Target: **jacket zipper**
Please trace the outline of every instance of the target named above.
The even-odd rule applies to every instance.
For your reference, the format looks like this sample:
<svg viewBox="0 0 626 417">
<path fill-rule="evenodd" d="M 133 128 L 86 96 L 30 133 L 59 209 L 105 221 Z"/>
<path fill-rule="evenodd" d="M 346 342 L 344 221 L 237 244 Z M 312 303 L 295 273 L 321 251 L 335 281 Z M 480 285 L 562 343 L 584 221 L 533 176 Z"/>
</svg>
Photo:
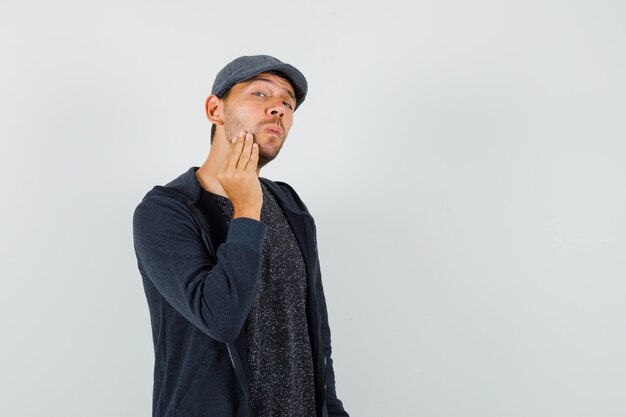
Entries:
<svg viewBox="0 0 626 417">
<path fill-rule="evenodd" d="M 323 353 L 323 344 L 321 340 L 321 332 L 319 335 L 319 348 L 323 354 L 324 362 L 324 376 L 322 396 L 322 405 L 326 402 L 325 396 L 326 398 L 326 357 Z M 315 304 L 315 311 L 316 317 L 319 310 L 316 288 L 313 282 L 313 296 Z M 313 240 L 314 246 L 313 244 L 315 258 L 319 257 L 318 256 L 316 235 L 314 230 L 313 233 Z M 316 260 L 314 258 L 313 262 Z M 318 323 L 319 326 L 319 320 Z"/>
<path fill-rule="evenodd" d="M 229 343 L 225 343 L 229 356 L 231 364 L 233 367 L 236 378 L 238 380 L 243 391 L 244 396 L 249 402 L 249 395 L 247 386 L 245 385 L 247 382 L 243 373 L 243 369 L 238 370 L 236 363 L 235 365 L 233 354 L 230 348 Z"/>
<path fill-rule="evenodd" d="M 229 357 L 234 370 L 236 375 L 236 369 L 232 355 L 229 345 L 226 342 L 225 346 L 226 345 Z"/>
<path fill-rule="evenodd" d="M 324 357 L 324 373 L 325 379 L 324 384 L 323 386 L 325 392 L 326 390 L 326 380 L 327 364 L 327 360 L 325 354 Z"/>
</svg>

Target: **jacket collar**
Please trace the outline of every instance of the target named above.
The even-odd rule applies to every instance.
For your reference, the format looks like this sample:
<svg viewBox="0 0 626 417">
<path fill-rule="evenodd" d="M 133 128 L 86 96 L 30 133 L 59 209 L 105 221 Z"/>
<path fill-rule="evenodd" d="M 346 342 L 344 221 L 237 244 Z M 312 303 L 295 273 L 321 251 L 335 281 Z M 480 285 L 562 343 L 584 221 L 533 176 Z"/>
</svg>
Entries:
<svg viewBox="0 0 626 417">
<path fill-rule="evenodd" d="M 259 177 L 260 181 L 270 190 L 279 203 L 283 210 L 288 210 L 296 214 L 310 216 L 308 209 L 289 185 L 283 182 L 275 182 L 263 177 Z M 195 176 L 195 172 L 200 168 L 196 166 L 192 166 L 185 172 L 178 177 L 166 184 L 165 187 L 182 194 L 187 198 L 189 204 L 197 205 L 204 190 Z"/>
<path fill-rule="evenodd" d="M 195 175 L 195 171 L 200 167 L 192 166 L 187 171 L 165 185 L 165 187 L 182 194 L 188 199 L 190 204 L 197 205 L 201 194 L 201 187 Z"/>
</svg>

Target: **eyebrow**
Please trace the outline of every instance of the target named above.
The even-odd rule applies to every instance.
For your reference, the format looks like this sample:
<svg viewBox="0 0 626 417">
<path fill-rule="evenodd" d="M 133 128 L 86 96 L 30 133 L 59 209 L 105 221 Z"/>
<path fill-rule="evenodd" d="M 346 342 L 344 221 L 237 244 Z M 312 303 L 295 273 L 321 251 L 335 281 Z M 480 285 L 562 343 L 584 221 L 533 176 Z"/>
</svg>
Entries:
<svg viewBox="0 0 626 417">
<path fill-rule="evenodd" d="M 259 77 L 251 80 L 250 79 L 250 83 L 254 82 L 255 81 L 262 81 L 275 85 L 275 83 L 271 80 L 267 78 L 263 77 Z M 297 101 L 294 95 L 290 90 L 286 88 L 282 88 L 289 96 L 290 98 L 294 100 L 294 102 L 298 102 Z"/>
</svg>

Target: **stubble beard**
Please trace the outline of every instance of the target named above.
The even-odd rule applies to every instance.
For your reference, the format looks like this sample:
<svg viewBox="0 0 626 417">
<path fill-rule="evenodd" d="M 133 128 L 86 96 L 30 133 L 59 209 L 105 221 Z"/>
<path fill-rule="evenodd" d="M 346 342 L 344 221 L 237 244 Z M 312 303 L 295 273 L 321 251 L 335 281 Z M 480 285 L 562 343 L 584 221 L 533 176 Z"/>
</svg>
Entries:
<svg viewBox="0 0 626 417">
<path fill-rule="evenodd" d="M 244 130 L 244 131 L 252 133 L 254 141 L 259 146 L 259 157 L 257 167 L 261 168 L 277 157 L 287 137 L 286 135 L 283 140 L 274 152 L 265 145 L 257 142 L 257 135 L 260 133 L 255 129 L 261 129 L 267 126 L 260 126 L 253 130 L 248 130 L 245 125 L 244 121 L 240 119 L 230 112 L 227 106 L 224 110 L 224 125 L 226 137 L 226 140 L 231 141 L 233 137 L 238 136 L 240 131 Z M 266 132 L 261 132 L 261 134 L 266 134 Z"/>
</svg>

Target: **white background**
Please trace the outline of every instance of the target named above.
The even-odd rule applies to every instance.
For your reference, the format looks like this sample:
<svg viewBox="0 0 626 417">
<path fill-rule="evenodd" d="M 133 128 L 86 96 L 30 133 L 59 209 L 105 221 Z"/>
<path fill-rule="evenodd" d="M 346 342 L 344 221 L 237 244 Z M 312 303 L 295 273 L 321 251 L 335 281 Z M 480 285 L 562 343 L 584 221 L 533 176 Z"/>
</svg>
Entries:
<svg viewBox="0 0 626 417">
<path fill-rule="evenodd" d="M 0 1 L 0 114 L 1 160 L 0 415 L 5 416 L 149 416 L 151 408 L 153 352 L 148 311 L 132 244 L 132 212 L 145 193 L 156 184 L 165 184 L 191 167 L 202 165 L 208 153 L 210 126 L 202 111 L 216 72 L 239 55 L 270 54 L 299 68 L 308 78 L 310 90 L 279 157 L 260 172 L 264 177 L 292 184 L 315 217 L 332 333 L 338 395 L 352 416 L 511 417 L 626 416 L 625 230 L 626 226 L 626 5 L 620 1 L 385 1 L 380 3 L 327 1 L 222 2 L 198 1 L 23 1 Z"/>
</svg>

